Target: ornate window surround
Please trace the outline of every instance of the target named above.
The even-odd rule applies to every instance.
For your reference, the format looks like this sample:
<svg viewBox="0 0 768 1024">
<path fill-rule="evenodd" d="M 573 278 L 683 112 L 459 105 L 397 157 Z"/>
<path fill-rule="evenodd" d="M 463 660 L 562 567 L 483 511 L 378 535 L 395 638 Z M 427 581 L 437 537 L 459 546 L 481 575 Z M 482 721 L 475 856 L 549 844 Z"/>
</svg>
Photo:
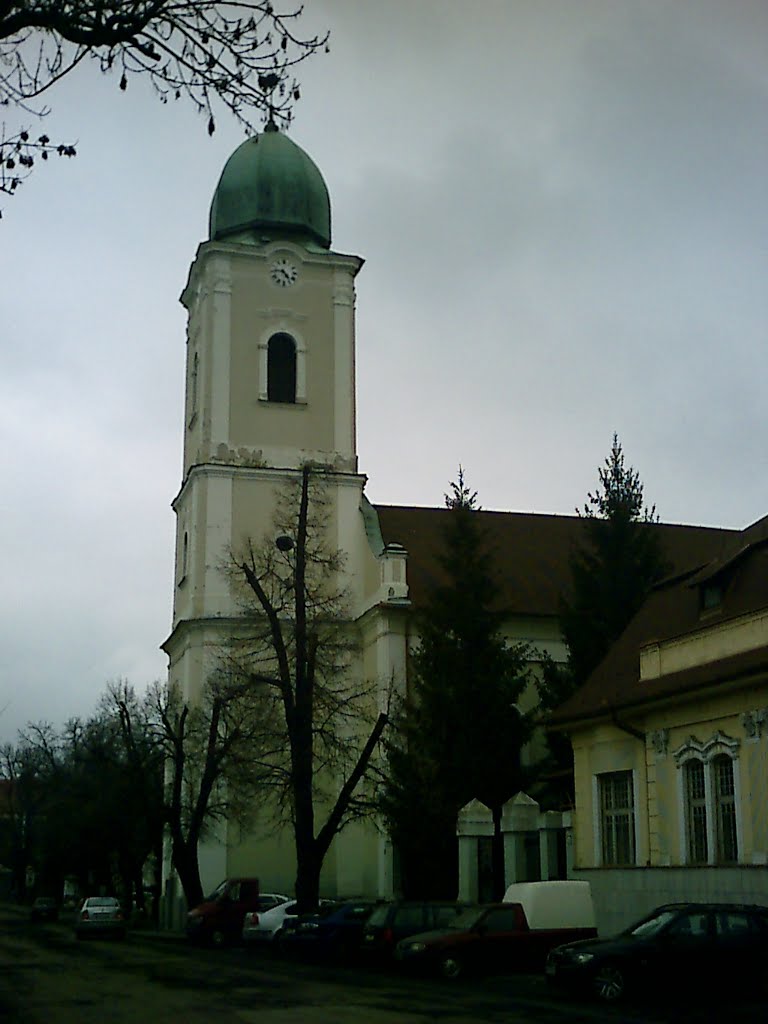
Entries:
<svg viewBox="0 0 768 1024">
<path fill-rule="evenodd" d="M 762 738 L 768 735 L 768 707 L 763 707 L 742 713 L 740 719 L 748 742 L 757 742 Z"/>
<path fill-rule="evenodd" d="M 708 865 L 717 865 L 717 837 L 716 832 L 717 810 L 715 803 L 715 788 L 713 776 L 713 762 L 718 756 L 725 755 L 731 760 L 733 767 L 734 797 L 738 863 L 743 858 L 743 841 L 741 821 L 741 807 L 740 774 L 738 769 L 741 740 L 730 737 L 718 729 L 708 741 L 700 741 L 692 734 L 673 754 L 677 769 L 677 789 L 680 861 L 684 864 L 692 863 L 689 854 L 687 808 L 684 766 L 689 760 L 700 760 L 704 765 L 704 773 L 707 831 Z"/>
</svg>

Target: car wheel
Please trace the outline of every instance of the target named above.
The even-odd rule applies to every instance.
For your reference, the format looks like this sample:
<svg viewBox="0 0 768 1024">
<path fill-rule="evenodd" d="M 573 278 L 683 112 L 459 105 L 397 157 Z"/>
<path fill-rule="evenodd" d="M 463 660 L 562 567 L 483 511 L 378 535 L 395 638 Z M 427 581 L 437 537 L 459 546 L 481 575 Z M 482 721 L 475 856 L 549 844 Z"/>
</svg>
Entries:
<svg viewBox="0 0 768 1024">
<path fill-rule="evenodd" d="M 464 966 L 461 960 L 452 955 L 447 955 L 440 959 L 439 969 L 442 977 L 450 979 L 455 979 L 463 975 L 464 971 Z"/>
<path fill-rule="evenodd" d="M 211 938 L 211 945 L 215 948 L 220 949 L 224 947 L 227 941 L 225 932 L 219 929 L 214 929 L 211 933 L 210 940 Z"/>
<path fill-rule="evenodd" d="M 623 971 L 615 964 L 608 963 L 599 968 L 595 974 L 593 982 L 593 987 L 598 998 L 605 1002 L 614 1002 L 620 1000 L 626 992 L 626 981 Z"/>
<path fill-rule="evenodd" d="M 279 928 L 274 934 L 270 943 L 270 948 L 273 955 L 278 956 L 284 955 L 284 951 L 283 944 L 284 928 Z"/>
</svg>

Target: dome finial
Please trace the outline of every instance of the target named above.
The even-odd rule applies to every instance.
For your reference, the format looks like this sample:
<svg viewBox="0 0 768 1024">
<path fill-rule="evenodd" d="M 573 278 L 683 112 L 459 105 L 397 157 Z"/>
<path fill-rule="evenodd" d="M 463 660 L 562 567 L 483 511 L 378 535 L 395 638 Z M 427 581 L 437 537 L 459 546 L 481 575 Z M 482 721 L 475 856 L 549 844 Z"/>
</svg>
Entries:
<svg viewBox="0 0 768 1024">
<path fill-rule="evenodd" d="M 266 108 L 266 120 L 263 131 L 268 132 L 276 132 L 279 130 L 275 117 L 277 110 L 277 105 L 274 101 L 274 96 L 275 90 L 281 82 L 281 76 L 276 72 L 272 72 L 258 76 L 258 82 L 259 86 L 264 96 L 264 100 Z"/>
</svg>

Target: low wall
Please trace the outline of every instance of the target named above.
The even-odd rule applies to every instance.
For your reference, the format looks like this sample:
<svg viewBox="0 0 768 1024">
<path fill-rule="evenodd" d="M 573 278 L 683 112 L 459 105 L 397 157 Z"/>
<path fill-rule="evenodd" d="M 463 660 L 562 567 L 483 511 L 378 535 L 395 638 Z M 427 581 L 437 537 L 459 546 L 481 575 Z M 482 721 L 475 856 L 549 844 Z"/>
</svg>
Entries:
<svg viewBox="0 0 768 1024">
<path fill-rule="evenodd" d="M 687 901 L 745 903 L 755 903 L 768 906 L 768 866 L 748 867 L 726 868 L 703 867 L 699 868 L 652 867 L 621 869 L 573 869 L 570 877 L 590 882 L 595 906 L 598 931 L 601 936 L 616 934 L 660 904 Z"/>
</svg>

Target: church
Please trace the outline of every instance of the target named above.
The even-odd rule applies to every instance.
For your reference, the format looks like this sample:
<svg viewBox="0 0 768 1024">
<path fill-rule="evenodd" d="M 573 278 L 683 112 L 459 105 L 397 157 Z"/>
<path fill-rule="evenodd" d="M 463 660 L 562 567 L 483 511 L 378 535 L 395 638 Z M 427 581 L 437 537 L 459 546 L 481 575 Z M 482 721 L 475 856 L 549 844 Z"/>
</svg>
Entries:
<svg viewBox="0 0 768 1024">
<path fill-rule="evenodd" d="M 243 142 L 226 163 L 211 204 L 209 238 L 199 246 L 181 300 L 188 313 L 182 484 L 173 502 L 177 523 L 172 631 L 162 647 L 169 657 L 169 681 L 194 703 L 242 618 L 222 564 L 248 540 L 275 537 L 275 509 L 286 484 L 307 464 L 322 466 L 329 508 L 330 543 L 345 554 L 339 582 L 349 596 L 349 628 L 356 638 L 356 673 L 373 683 L 382 711 L 393 687 L 402 693 L 408 685 L 408 651 L 417 640 L 413 616 L 440 575 L 438 556 L 445 509 L 372 505 L 367 499 L 356 446 L 355 281 L 364 259 L 332 249 L 330 196 L 320 170 L 299 146 L 270 123 L 260 136 Z M 569 555 L 582 530 L 579 517 L 479 511 L 495 551 L 507 614 L 506 633 L 510 641 L 529 643 L 534 661 L 546 653 L 559 662 L 566 658 L 557 620 L 560 598 L 569 586 Z M 265 891 L 293 892 L 295 868 L 291 830 L 257 829 L 244 836 L 232 825 L 200 850 L 201 878 L 206 892 L 226 877 L 258 876 Z M 387 836 L 371 824 L 354 823 L 335 838 L 321 876 L 322 896 L 390 897 L 397 892 L 396 859 Z M 660 524 L 669 560 L 679 566 L 714 558 L 732 531 Z M 164 886 L 173 881 L 170 866 L 164 866 Z"/>
</svg>

